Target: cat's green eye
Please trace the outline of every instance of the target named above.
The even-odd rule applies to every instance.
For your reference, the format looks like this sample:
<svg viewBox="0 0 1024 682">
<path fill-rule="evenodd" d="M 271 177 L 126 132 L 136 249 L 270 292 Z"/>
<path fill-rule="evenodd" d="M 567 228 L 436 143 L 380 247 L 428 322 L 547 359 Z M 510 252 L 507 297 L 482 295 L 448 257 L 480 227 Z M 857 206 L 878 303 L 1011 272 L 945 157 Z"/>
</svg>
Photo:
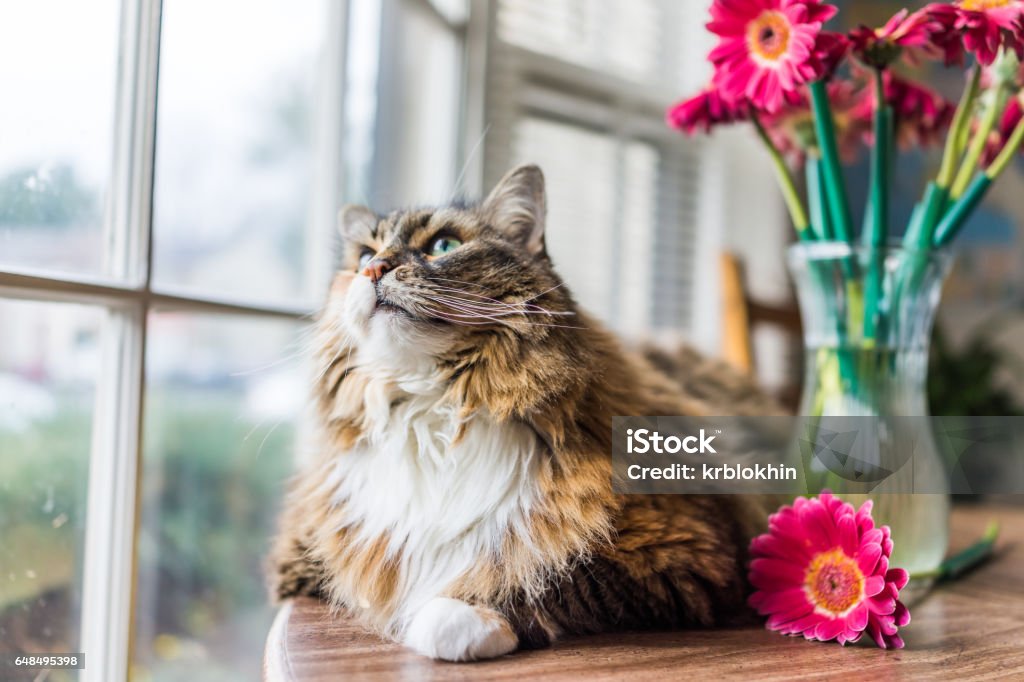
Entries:
<svg viewBox="0 0 1024 682">
<path fill-rule="evenodd" d="M 453 237 L 446 236 L 435 239 L 428 250 L 429 255 L 436 257 L 445 255 L 462 245 L 461 241 Z"/>
</svg>

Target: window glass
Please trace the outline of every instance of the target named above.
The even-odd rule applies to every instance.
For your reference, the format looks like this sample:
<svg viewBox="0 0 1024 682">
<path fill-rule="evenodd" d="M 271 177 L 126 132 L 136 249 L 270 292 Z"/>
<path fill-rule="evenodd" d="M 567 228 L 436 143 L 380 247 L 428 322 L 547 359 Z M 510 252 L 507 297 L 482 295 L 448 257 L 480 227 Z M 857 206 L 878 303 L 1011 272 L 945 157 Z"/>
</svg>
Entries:
<svg viewBox="0 0 1024 682">
<path fill-rule="evenodd" d="M 92 307 L 0 299 L 0 652 L 63 653 L 79 651 L 82 574 L 91 426 L 100 358 L 99 340 L 102 312 Z M 71 679 L 67 673 L 54 674 L 49 679 Z"/>
<path fill-rule="evenodd" d="M 278 508 L 279 495 L 291 466 L 297 413 L 306 393 L 306 374 L 301 371 L 297 322 L 177 313 L 157 313 L 150 316 L 146 374 L 145 428 L 140 527 L 137 548 L 137 580 L 133 678 L 143 680 L 190 680 L 259 679 L 261 649 L 272 618 L 263 571 Z"/>
<path fill-rule="evenodd" d="M 398 3 L 403 11 L 396 13 L 393 33 L 386 34 L 382 70 L 390 79 L 379 84 L 384 98 L 378 110 L 378 147 L 375 151 L 376 185 L 371 201 L 382 211 L 404 205 L 446 203 L 461 191 L 456 183 L 461 181 L 455 158 L 459 131 L 461 50 L 459 37 L 422 2 Z"/>
<path fill-rule="evenodd" d="M 606 70 L 633 78 L 656 76 L 663 33 L 662 20 L 665 4 L 662 0 L 632 0 L 628 2 L 613 0 L 499 0 L 497 17 L 498 33 L 503 40 L 531 50 L 600 70 Z"/>
<path fill-rule="evenodd" d="M 270 302 L 292 301 L 309 294 L 305 276 L 311 248 L 307 237 L 314 195 L 313 146 L 314 120 L 318 104 L 319 70 L 325 63 L 323 36 L 327 34 L 326 1 L 309 2 L 222 0 L 212 3 L 193 0 L 164 3 L 161 45 L 154 207 L 154 282 L 157 287 L 200 290 L 203 294 Z"/>
<path fill-rule="evenodd" d="M 0 92 L 4 93 L 0 114 L 0 265 L 74 272 L 98 272 L 104 268 L 104 217 L 109 196 L 119 23 L 118 1 L 37 0 L 0 3 Z"/>
<path fill-rule="evenodd" d="M 517 127 L 514 157 L 517 162 L 533 162 L 541 166 L 546 178 L 548 214 L 545 241 L 554 263 L 583 306 L 606 320 L 612 319 L 614 280 L 612 270 L 615 255 L 616 209 L 618 201 L 616 141 L 612 136 L 585 128 L 541 118 L 530 117 L 522 120 Z"/>
</svg>

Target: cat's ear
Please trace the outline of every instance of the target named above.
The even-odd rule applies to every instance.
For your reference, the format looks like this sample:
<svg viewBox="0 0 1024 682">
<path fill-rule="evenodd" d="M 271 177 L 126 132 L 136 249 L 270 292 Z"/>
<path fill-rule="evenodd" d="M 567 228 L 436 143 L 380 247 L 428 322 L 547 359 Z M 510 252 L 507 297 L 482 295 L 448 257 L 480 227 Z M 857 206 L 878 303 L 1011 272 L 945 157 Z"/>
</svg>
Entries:
<svg viewBox="0 0 1024 682">
<path fill-rule="evenodd" d="M 518 166 L 507 173 L 499 182 L 482 205 L 485 218 L 497 229 L 518 242 L 533 256 L 544 252 L 544 234 L 546 214 L 546 203 L 545 184 L 543 174 L 539 167 L 531 164 Z"/>
<path fill-rule="evenodd" d="M 351 241 L 367 243 L 372 237 L 379 220 L 378 216 L 369 208 L 361 205 L 347 204 L 340 209 L 338 217 L 338 227 L 342 237 Z"/>
</svg>

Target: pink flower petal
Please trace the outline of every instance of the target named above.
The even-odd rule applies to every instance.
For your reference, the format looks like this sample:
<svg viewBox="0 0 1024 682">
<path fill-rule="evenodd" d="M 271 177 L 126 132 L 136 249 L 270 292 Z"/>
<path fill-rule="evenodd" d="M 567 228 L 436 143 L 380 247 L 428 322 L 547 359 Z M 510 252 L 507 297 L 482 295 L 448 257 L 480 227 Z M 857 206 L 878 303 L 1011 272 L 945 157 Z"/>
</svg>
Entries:
<svg viewBox="0 0 1024 682">
<path fill-rule="evenodd" d="M 807 602 L 806 596 L 802 588 L 791 588 L 773 592 L 759 591 L 751 595 L 747 601 L 763 615 L 776 612 L 798 610 L 804 607 Z"/>
<path fill-rule="evenodd" d="M 839 518 L 836 524 L 839 541 L 844 553 L 848 556 L 852 557 L 856 555 L 859 546 L 857 528 L 853 515 L 844 515 Z"/>
<path fill-rule="evenodd" d="M 899 568 L 893 568 L 885 571 L 885 577 L 886 581 L 894 584 L 897 590 L 902 590 L 909 580 L 909 574 L 905 569 Z"/>
<path fill-rule="evenodd" d="M 847 627 L 857 632 L 863 631 L 865 628 L 869 619 L 870 611 L 866 602 L 863 602 L 853 609 L 846 619 L 846 623 Z"/>
<path fill-rule="evenodd" d="M 814 608 L 812 604 L 805 602 L 801 608 L 783 612 L 778 612 L 771 615 L 766 624 L 769 629 L 780 630 L 790 627 L 792 624 L 801 622 L 809 615 L 813 613 Z M 798 628 L 802 631 L 804 627 Z"/>
<path fill-rule="evenodd" d="M 868 605 L 869 610 L 876 615 L 888 615 L 894 613 L 896 606 L 896 599 L 892 598 L 882 598 L 876 597 L 867 599 L 865 603 Z"/>
<path fill-rule="evenodd" d="M 817 639 L 823 641 L 828 641 L 833 639 L 843 631 L 845 627 L 845 621 L 839 617 L 833 619 L 824 621 L 817 626 L 814 634 Z"/>
<path fill-rule="evenodd" d="M 770 582 L 776 587 L 798 586 L 803 583 L 806 572 L 805 568 L 790 561 L 776 559 L 760 558 L 751 562 L 750 569 L 751 579 L 756 575 Z"/>
<path fill-rule="evenodd" d="M 803 634 L 808 632 L 813 633 L 818 624 L 824 620 L 824 616 L 815 612 L 810 613 L 810 614 L 789 622 L 777 629 L 784 634 Z"/>
<path fill-rule="evenodd" d="M 902 627 L 910 623 L 911 619 L 910 613 L 906 606 L 901 602 L 897 601 L 894 615 L 895 622 L 897 626 Z"/>
<path fill-rule="evenodd" d="M 862 545 L 857 554 L 857 560 L 860 570 L 866 575 L 874 573 L 875 569 L 882 554 L 882 547 L 878 544 L 870 544 L 866 546 Z"/>
</svg>

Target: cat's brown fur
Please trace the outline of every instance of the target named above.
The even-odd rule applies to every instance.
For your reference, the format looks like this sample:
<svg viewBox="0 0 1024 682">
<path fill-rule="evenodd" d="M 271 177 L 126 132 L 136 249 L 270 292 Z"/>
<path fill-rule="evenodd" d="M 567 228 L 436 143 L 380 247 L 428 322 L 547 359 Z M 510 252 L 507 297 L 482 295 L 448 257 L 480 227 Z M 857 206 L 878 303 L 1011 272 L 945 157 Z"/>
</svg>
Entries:
<svg viewBox="0 0 1024 682">
<path fill-rule="evenodd" d="M 354 278 L 361 249 L 367 247 L 388 261 L 403 289 L 377 294 L 397 302 L 415 320 L 447 326 L 454 343 L 436 359 L 445 403 L 457 407 L 462 416 L 483 415 L 497 423 L 523 423 L 533 431 L 544 454 L 536 475 L 540 496 L 529 512 L 529 533 L 506 535 L 501 544 L 448 586 L 442 594 L 478 607 L 483 617 L 505 619 L 522 646 L 542 646 L 561 634 L 711 624 L 734 618 L 743 611 L 745 547 L 765 515 L 751 500 L 728 496 L 617 495 L 611 491 L 611 417 L 617 415 L 686 415 L 761 414 L 779 411 L 749 383 L 721 365 L 707 375 L 708 392 L 689 379 L 706 372 L 707 362 L 698 356 L 647 354 L 661 360 L 662 369 L 626 347 L 598 322 L 580 311 L 552 269 L 543 248 L 543 183 L 538 168 L 525 166 L 511 173 L 480 207 L 398 212 L 380 219 L 348 215 L 348 253 L 330 298 L 343 297 Z M 388 537 L 356 544 L 345 506 L 328 484 L 336 461 L 363 439 L 370 426 L 365 395 L 378 377 L 367 375 L 327 310 L 321 323 L 319 361 L 324 368 L 315 388 L 323 445 L 317 459 L 301 473 L 287 499 L 273 556 L 275 595 L 317 594 L 387 634 L 400 607 L 401 558 L 388 551 Z M 474 326 L 458 324 L 459 316 L 430 296 L 433 263 L 416 255 L 440 232 L 456 234 L 467 252 L 437 281 L 472 283 L 490 299 L 508 302 L 530 301 L 553 315 L 542 325 L 525 314 Z"/>
</svg>

